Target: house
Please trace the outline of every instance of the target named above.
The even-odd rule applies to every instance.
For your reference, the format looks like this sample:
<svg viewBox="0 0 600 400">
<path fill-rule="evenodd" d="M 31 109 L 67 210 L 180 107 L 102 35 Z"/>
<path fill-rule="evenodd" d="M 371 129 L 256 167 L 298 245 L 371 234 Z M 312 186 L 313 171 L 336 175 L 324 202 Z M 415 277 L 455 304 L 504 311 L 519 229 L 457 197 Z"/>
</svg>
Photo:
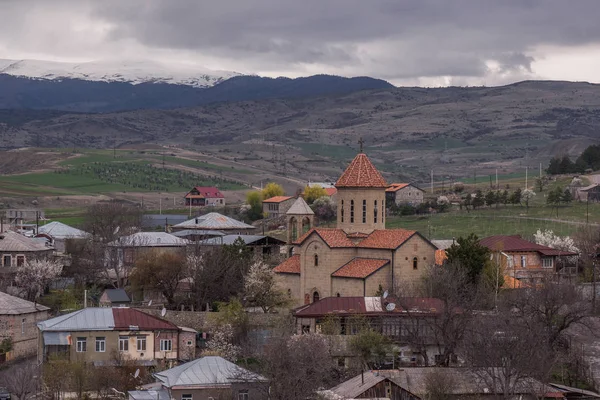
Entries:
<svg viewBox="0 0 600 400">
<path fill-rule="evenodd" d="M 337 195 L 337 190 L 335 186 L 335 183 L 319 182 L 309 182 L 308 185 L 310 187 L 319 187 L 323 188 L 326 194 L 326 196 L 330 197 L 334 202 L 337 198 L 336 193 Z"/>
<path fill-rule="evenodd" d="M 402 298 L 378 296 L 374 297 L 328 297 L 304 306 L 296 308 L 292 313 L 295 320 L 295 329 L 297 334 L 316 333 L 335 335 L 338 345 L 332 347 L 332 355 L 340 365 L 350 366 L 355 360 L 355 355 L 348 347 L 349 342 L 365 323 L 373 330 L 382 334 L 394 345 L 397 356 L 394 361 L 397 365 L 423 365 L 427 359 L 430 364 L 436 360 L 441 350 L 431 330 L 444 307 L 442 300 L 431 298 Z M 412 346 L 418 336 L 420 348 Z M 426 359 L 421 352 L 426 350 Z"/>
<path fill-rule="evenodd" d="M 191 360 L 195 353 L 189 349 L 195 349 L 195 331 L 181 328 L 168 321 L 132 308 L 119 307 L 117 308 L 86 308 L 37 323 L 38 331 L 38 362 L 43 362 L 52 357 L 58 357 L 87 362 L 97 366 L 110 365 L 121 357 L 126 357 L 143 366 L 155 366 L 161 361 L 171 364 L 179 360 Z"/>
<path fill-rule="evenodd" d="M 292 256 L 274 269 L 280 289 L 288 292 L 296 305 L 308 304 L 325 297 L 338 296 L 373 296 L 381 287 L 393 293 L 402 286 L 406 290 L 418 282 L 428 266 L 434 265 L 436 247 L 422 235 L 412 230 L 385 228 L 385 191 L 388 186 L 383 177 L 364 153 L 359 153 L 350 164 L 335 184 L 338 191 L 336 228 L 312 228 L 292 242 Z M 297 222 L 312 216 L 307 213 L 293 216 Z M 295 229 L 288 218 L 288 231 Z"/>
<path fill-rule="evenodd" d="M 575 189 L 576 192 L 574 197 L 582 202 L 596 202 L 600 201 L 600 184 L 593 184 L 585 187 L 579 187 Z"/>
<path fill-rule="evenodd" d="M 77 243 L 80 243 L 86 239 L 89 235 L 88 233 L 57 221 L 54 221 L 38 227 L 36 237 L 44 237 L 48 239 L 55 249 L 57 251 L 62 253 L 69 252 L 70 249 L 77 246 Z"/>
<path fill-rule="evenodd" d="M 100 297 L 99 302 L 100 307 L 119 307 L 128 306 L 131 302 L 131 300 L 123 288 L 118 289 L 106 289 Z"/>
<path fill-rule="evenodd" d="M 212 212 L 210 213 L 193 218 L 173 226 L 173 231 L 190 230 L 219 231 L 229 234 L 245 234 L 253 232 L 256 228 L 256 227 L 234 219 L 216 212 Z"/>
<path fill-rule="evenodd" d="M 206 206 L 225 206 L 225 199 L 223 195 L 218 188 L 214 187 L 204 187 L 196 186 L 185 195 L 185 206 L 197 206 L 201 207 Z"/>
<path fill-rule="evenodd" d="M 409 183 L 392 183 L 386 190 L 386 200 L 388 200 L 389 204 L 394 203 L 397 205 L 408 204 L 413 206 L 417 206 L 423 203 L 424 199 L 424 190 L 421 189 Z"/>
<path fill-rule="evenodd" d="M 4 210 L 6 221 L 11 225 L 20 225 L 27 221 L 32 221 L 41 220 L 45 219 L 45 215 L 44 210 L 40 209 L 7 209 Z"/>
<path fill-rule="evenodd" d="M 442 381 L 449 382 L 446 397 L 451 399 L 480 398 L 496 399 L 503 394 L 498 387 L 495 391 L 475 370 L 467 368 L 412 367 L 400 369 L 367 371 L 332 388 L 321 392 L 322 396 L 326 399 L 334 400 L 351 399 L 369 399 L 384 398 L 392 400 L 425 400 L 431 398 L 430 382 Z M 513 398 L 525 400 L 550 399 L 564 399 L 563 393 L 559 390 L 527 376 L 514 386 Z M 498 376 L 495 380 L 500 387 L 502 377 Z M 434 390 L 440 390 L 437 386 Z"/>
<path fill-rule="evenodd" d="M 279 255 L 281 246 L 285 245 L 284 241 L 269 236 L 259 235 L 226 235 L 224 236 L 214 237 L 196 242 L 196 245 L 200 247 L 209 247 L 227 245 L 232 245 L 237 242 L 241 241 L 252 250 L 255 255 Z"/>
<path fill-rule="evenodd" d="M 0 233 L 0 251 L 2 271 L 5 273 L 15 272 L 15 268 L 25 264 L 28 260 L 33 259 L 46 258 L 52 255 L 53 248 L 37 240 L 26 237 L 18 233 L 10 231 Z"/>
<path fill-rule="evenodd" d="M 0 347 L 5 347 L 1 344 L 11 343 L 10 350 L 5 352 L 0 351 L 0 363 L 14 359 L 34 355 L 37 349 L 37 332 L 36 323 L 47 319 L 49 308 L 8 294 L 0 291 L 0 343 Z"/>
<path fill-rule="evenodd" d="M 495 235 L 480 240 L 480 244 L 488 248 L 492 254 L 492 260 L 498 263 L 504 271 L 504 274 L 528 284 L 533 284 L 547 276 L 559 272 L 557 266 L 558 261 L 566 257 L 573 257 L 579 254 L 572 252 L 559 250 L 524 240 L 518 235 Z"/>
<path fill-rule="evenodd" d="M 226 236 L 224 232 L 216 230 L 211 230 L 189 229 L 185 229 L 180 231 L 176 231 L 171 234 L 177 237 L 189 240 L 195 242 L 202 240 L 221 237 Z"/>
<path fill-rule="evenodd" d="M 259 375 L 244 369 L 218 356 L 206 356 L 158 373 L 152 374 L 157 383 L 146 385 L 151 390 L 137 390 L 128 392 L 130 400 L 153 399 L 180 399 L 185 400 L 208 399 L 265 400 L 269 398 L 269 383 L 267 379 Z"/>
<path fill-rule="evenodd" d="M 263 211 L 264 215 L 268 218 L 276 218 L 286 213 L 295 201 L 295 198 L 290 196 L 275 196 L 262 201 Z"/>
</svg>

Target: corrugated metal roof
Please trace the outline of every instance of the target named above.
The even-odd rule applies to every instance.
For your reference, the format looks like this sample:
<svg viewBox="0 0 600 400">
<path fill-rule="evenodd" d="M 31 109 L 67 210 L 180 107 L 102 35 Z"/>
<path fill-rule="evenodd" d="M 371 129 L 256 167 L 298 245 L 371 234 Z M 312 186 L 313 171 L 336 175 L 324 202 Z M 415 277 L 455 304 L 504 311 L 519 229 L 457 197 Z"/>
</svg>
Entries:
<svg viewBox="0 0 600 400">
<path fill-rule="evenodd" d="M 0 291 L 0 315 L 14 315 L 31 313 L 40 311 L 44 311 L 49 310 L 49 308 L 40 304 L 31 302 L 21 298 L 14 296 L 8 294 Z"/>
<path fill-rule="evenodd" d="M 48 247 L 40 242 L 11 231 L 0 233 L 0 251 L 11 252 L 29 252 L 48 251 L 52 249 L 51 247 Z"/>
<path fill-rule="evenodd" d="M 44 332 L 43 335 L 44 346 L 53 345 L 69 345 L 69 339 L 70 333 L 66 332 Z"/>
<path fill-rule="evenodd" d="M 71 313 L 40 322 L 37 325 L 41 331 L 82 331 L 105 330 L 112 330 L 115 325 L 113 314 L 113 309 L 109 308 L 85 308 Z"/>
<path fill-rule="evenodd" d="M 116 329 L 125 330 L 132 326 L 136 326 L 141 330 L 178 330 L 177 326 L 170 322 L 154 316 L 132 308 L 119 307 L 119 308 L 111 308 L 114 319 L 114 328 Z"/>
<path fill-rule="evenodd" d="M 129 397 L 130 400 L 171 400 L 171 396 L 169 394 L 167 390 L 162 389 L 160 390 L 144 390 L 128 391 Z"/>
<path fill-rule="evenodd" d="M 455 243 L 455 241 L 451 239 L 448 240 L 432 239 L 431 242 L 433 244 L 439 249 L 442 250 L 446 250 L 450 247 Z"/>
<path fill-rule="evenodd" d="M 103 294 L 106 294 L 108 298 L 111 302 L 129 302 L 131 301 L 124 289 L 120 288 L 118 289 L 106 289 Z"/>
<path fill-rule="evenodd" d="M 171 233 L 171 234 L 178 237 L 197 236 L 223 236 L 227 235 L 223 232 L 216 230 L 201 230 L 191 229 L 188 229 L 184 230 L 178 231 Z"/>
<path fill-rule="evenodd" d="M 71 238 L 76 239 L 82 239 L 88 236 L 88 233 L 79 229 L 70 226 L 57 221 L 54 221 L 49 223 L 38 228 L 38 234 L 45 234 L 55 239 L 67 239 Z"/>
<path fill-rule="evenodd" d="M 218 356 L 206 356 L 178 366 L 171 369 L 154 374 L 154 377 L 162 382 L 165 387 L 171 388 L 175 386 L 209 386 L 220 385 L 227 386 L 236 381 L 240 381 L 267 382 L 266 378 L 246 370 Z"/>
<path fill-rule="evenodd" d="M 188 240 L 180 238 L 165 232 L 138 232 L 128 236 L 124 236 L 108 244 L 112 246 L 133 247 L 181 247 L 190 244 Z"/>
<path fill-rule="evenodd" d="M 173 226 L 176 228 L 200 229 L 209 230 L 226 230 L 241 229 L 243 230 L 252 229 L 256 228 L 253 226 L 226 216 L 215 212 L 212 212 L 205 215 L 197 217 Z"/>
<path fill-rule="evenodd" d="M 298 197 L 287 212 L 286 211 L 286 215 L 314 215 L 313 211 L 302 197 Z"/>
<path fill-rule="evenodd" d="M 284 244 L 285 242 L 278 239 L 266 236 L 260 235 L 226 235 L 221 237 L 216 237 L 202 240 L 197 242 L 198 245 L 230 245 L 234 244 L 236 240 L 240 239 L 243 240 L 246 245 L 249 245 L 267 238 L 271 244 Z"/>
</svg>

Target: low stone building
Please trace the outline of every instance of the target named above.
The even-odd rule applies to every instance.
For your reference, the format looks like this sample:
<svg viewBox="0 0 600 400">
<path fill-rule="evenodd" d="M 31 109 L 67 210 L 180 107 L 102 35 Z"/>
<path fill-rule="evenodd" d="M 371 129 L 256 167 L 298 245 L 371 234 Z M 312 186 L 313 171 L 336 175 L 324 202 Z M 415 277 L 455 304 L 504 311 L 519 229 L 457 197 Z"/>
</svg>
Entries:
<svg viewBox="0 0 600 400">
<path fill-rule="evenodd" d="M 295 198 L 290 196 L 276 196 L 263 200 L 262 204 L 263 208 L 263 212 L 267 218 L 276 218 L 285 214 L 295 202 Z"/>
<path fill-rule="evenodd" d="M 44 258 L 51 256 L 53 252 L 53 248 L 37 240 L 32 239 L 15 232 L 8 231 L 0 233 L 0 266 L 2 266 L 0 275 L 14 273 L 17 267 L 25 264 L 28 260 Z"/>
<path fill-rule="evenodd" d="M 409 183 L 392 183 L 386 190 L 386 197 L 388 201 L 393 202 L 398 205 L 404 204 L 408 204 L 414 206 L 422 204 L 424 200 L 424 190 L 421 189 Z"/>
<path fill-rule="evenodd" d="M 50 240 L 50 241 L 57 252 L 65 253 L 77 248 L 82 244 L 88 236 L 88 233 L 57 221 L 53 221 L 45 225 L 40 226 L 37 230 L 36 237 L 44 237 Z"/>
<path fill-rule="evenodd" d="M 39 304 L 30 302 L 0 291 L 0 343 L 0 349 L 0 363 L 17 358 L 26 357 L 35 354 L 37 349 L 37 332 L 36 323 L 47 319 L 49 308 Z M 5 346 L 11 349 L 7 351 Z"/>
</svg>

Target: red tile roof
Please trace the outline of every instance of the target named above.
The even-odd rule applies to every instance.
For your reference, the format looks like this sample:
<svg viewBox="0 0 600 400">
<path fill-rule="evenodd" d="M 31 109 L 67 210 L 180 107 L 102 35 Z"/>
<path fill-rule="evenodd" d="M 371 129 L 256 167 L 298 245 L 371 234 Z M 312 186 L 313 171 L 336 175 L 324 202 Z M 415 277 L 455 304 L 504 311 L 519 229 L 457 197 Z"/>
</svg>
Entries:
<svg viewBox="0 0 600 400">
<path fill-rule="evenodd" d="M 113 328 L 116 330 L 130 330 L 130 327 L 137 326 L 139 330 L 178 330 L 178 327 L 170 322 L 135 309 L 129 308 L 112 308 L 115 327 Z"/>
<path fill-rule="evenodd" d="M 299 238 L 294 244 L 301 244 L 310 236 L 314 233 L 318 235 L 330 248 L 351 247 L 355 247 L 354 243 L 349 239 L 347 235 L 342 229 L 332 228 L 313 228 Z"/>
<path fill-rule="evenodd" d="M 308 305 L 302 306 L 294 310 L 295 317 L 306 317 L 310 318 L 334 314 L 341 315 L 361 314 L 368 315 L 407 315 L 407 310 L 416 311 L 423 313 L 436 313 L 444 309 L 444 304 L 440 299 L 432 298 L 394 298 L 391 296 L 386 299 L 379 297 L 327 297 Z M 396 303 L 396 308 L 392 311 L 385 311 L 385 303 Z"/>
<path fill-rule="evenodd" d="M 524 240 L 518 235 L 498 235 L 492 236 L 480 240 L 480 244 L 488 248 L 493 251 L 516 252 L 537 252 L 547 256 L 574 256 L 579 254 L 573 252 L 563 251 L 555 249 Z"/>
<path fill-rule="evenodd" d="M 386 190 L 386 192 L 395 192 L 409 185 L 408 183 L 392 183 Z"/>
<path fill-rule="evenodd" d="M 275 196 L 262 201 L 264 202 L 262 203 L 279 203 L 293 198 L 290 196 Z"/>
<path fill-rule="evenodd" d="M 363 188 L 383 188 L 387 187 L 386 181 L 364 153 L 359 153 L 353 160 L 335 184 L 336 188 L 346 187 Z"/>
<path fill-rule="evenodd" d="M 353 278 L 362 279 L 366 278 L 386 265 L 391 261 L 385 259 L 355 258 L 334 272 L 331 276 L 336 277 Z"/>
<path fill-rule="evenodd" d="M 364 248 L 391 249 L 396 249 L 416 233 L 416 231 L 400 229 L 387 229 L 383 230 L 375 230 L 366 238 L 359 243 L 358 243 L 357 247 Z"/>
<path fill-rule="evenodd" d="M 274 268 L 273 271 L 277 273 L 300 274 L 300 255 L 293 255 Z"/>
<path fill-rule="evenodd" d="M 335 188 L 325 188 L 324 190 L 327 196 L 331 196 L 330 197 L 336 194 L 337 193 L 337 189 Z"/>
</svg>

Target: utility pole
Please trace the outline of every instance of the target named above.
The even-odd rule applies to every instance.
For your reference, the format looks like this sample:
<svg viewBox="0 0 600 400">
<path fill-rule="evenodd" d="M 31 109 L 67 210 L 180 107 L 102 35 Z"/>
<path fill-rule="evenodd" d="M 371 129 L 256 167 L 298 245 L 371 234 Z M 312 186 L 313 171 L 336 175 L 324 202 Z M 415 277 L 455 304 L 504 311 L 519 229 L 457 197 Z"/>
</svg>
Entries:
<svg viewBox="0 0 600 400">
<path fill-rule="evenodd" d="M 529 188 L 528 187 L 528 168 L 526 165 L 526 170 L 525 189 Z"/>
<path fill-rule="evenodd" d="M 495 172 L 496 174 L 495 178 L 496 188 L 497 189 L 499 189 L 498 180 L 498 170 L 497 167 Z"/>
<path fill-rule="evenodd" d="M 430 172 L 431 176 L 431 191 L 432 195 L 434 191 L 433 185 L 434 187 L 433 180 L 433 170 L 432 168 Z"/>
</svg>

